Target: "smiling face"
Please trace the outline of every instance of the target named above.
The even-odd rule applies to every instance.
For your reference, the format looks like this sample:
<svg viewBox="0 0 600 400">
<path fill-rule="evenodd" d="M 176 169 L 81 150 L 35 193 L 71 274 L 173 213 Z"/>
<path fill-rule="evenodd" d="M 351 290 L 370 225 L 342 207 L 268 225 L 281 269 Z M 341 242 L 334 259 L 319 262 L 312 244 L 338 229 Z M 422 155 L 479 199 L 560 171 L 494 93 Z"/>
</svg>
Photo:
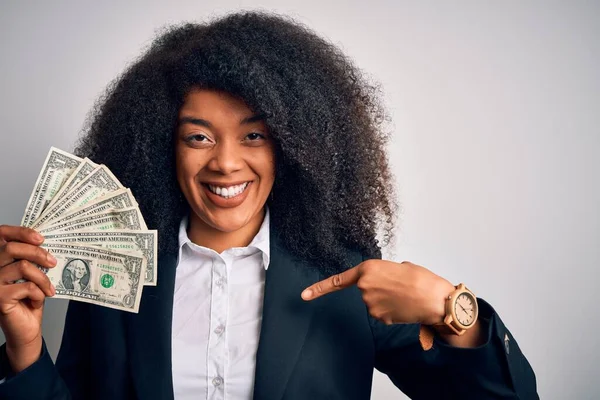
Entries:
<svg viewBox="0 0 600 400">
<path fill-rule="evenodd" d="M 274 182 L 275 172 L 274 146 L 263 118 L 259 115 L 255 115 L 242 100 L 224 92 L 203 89 L 192 91 L 187 95 L 179 113 L 179 120 L 176 135 L 176 166 L 178 183 L 192 211 L 190 215 L 190 226 L 201 226 L 204 231 L 214 230 L 229 233 L 244 229 L 258 230 L 263 218 L 263 209 Z"/>
</svg>

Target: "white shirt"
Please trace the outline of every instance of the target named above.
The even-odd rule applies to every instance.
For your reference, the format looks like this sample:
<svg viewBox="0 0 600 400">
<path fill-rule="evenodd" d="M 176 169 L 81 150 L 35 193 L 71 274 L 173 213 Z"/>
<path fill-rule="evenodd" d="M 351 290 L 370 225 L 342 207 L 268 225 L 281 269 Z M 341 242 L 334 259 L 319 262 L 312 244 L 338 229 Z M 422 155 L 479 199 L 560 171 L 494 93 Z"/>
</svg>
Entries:
<svg viewBox="0 0 600 400">
<path fill-rule="evenodd" d="M 187 234 L 187 218 L 182 220 L 179 232 L 179 255 L 176 273 L 172 333 L 172 362 L 174 394 L 176 400 L 223 399 L 232 400 L 251 399 L 253 393 L 256 358 L 262 315 L 265 275 L 269 262 L 269 211 L 267 210 L 259 231 L 247 247 L 227 249 L 220 254 L 213 250 L 192 243 Z"/>
</svg>

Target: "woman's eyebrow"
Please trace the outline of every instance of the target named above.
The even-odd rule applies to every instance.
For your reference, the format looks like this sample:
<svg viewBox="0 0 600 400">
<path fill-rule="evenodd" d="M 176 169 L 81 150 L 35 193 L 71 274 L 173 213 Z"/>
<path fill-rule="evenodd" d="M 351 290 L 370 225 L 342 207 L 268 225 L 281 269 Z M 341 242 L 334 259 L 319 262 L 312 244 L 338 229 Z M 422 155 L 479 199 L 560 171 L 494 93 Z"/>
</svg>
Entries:
<svg viewBox="0 0 600 400">
<path fill-rule="evenodd" d="M 188 117 L 182 117 L 178 120 L 178 124 L 181 125 L 188 123 L 209 128 L 212 128 L 212 124 L 208 121 L 200 118 Z M 240 125 L 249 124 L 260 121 L 264 120 L 266 118 L 266 114 L 262 113 L 260 114 L 256 114 L 245 118 L 240 121 Z"/>
<path fill-rule="evenodd" d="M 266 119 L 266 114 L 264 113 L 259 113 L 261 114 L 256 114 L 245 118 L 240 121 L 240 125 L 253 123 L 259 121 Z"/>
<path fill-rule="evenodd" d="M 190 117 L 183 117 L 179 119 L 178 124 L 181 125 L 188 123 L 195 125 L 202 126 L 208 128 L 212 128 L 212 124 L 208 121 L 203 119 Z"/>
</svg>

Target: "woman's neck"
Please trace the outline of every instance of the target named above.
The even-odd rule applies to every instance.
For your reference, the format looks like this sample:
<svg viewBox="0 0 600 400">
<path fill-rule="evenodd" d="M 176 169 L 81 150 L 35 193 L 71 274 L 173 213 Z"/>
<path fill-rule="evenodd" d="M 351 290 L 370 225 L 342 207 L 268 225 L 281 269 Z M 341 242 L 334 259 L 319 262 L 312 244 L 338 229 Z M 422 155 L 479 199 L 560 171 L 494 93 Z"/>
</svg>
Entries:
<svg viewBox="0 0 600 400">
<path fill-rule="evenodd" d="M 190 215 L 189 223 L 187 229 L 187 233 L 190 240 L 197 245 L 212 249 L 219 253 L 230 248 L 237 247 L 247 247 L 260 229 L 265 215 L 264 207 L 258 214 L 253 217 L 251 221 L 241 228 L 232 232 L 223 232 L 208 225 L 192 211 Z"/>
</svg>

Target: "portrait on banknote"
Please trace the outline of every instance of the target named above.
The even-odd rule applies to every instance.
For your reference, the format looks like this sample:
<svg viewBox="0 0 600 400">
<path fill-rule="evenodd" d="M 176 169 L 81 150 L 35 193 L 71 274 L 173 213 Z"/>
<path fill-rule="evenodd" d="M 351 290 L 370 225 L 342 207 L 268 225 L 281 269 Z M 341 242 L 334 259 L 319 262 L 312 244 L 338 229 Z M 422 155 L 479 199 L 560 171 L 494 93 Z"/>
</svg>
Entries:
<svg viewBox="0 0 600 400">
<path fill-rule="evenodd" d="M 74 259 L 69 261 L 68 262 L 63 270 L 62 279 L 62 284 L 65 289 L 80 292 L 82 292 L 86 290 L 88 286 L 90 277 L 90 269 L 88 264 L 86 261 L 79 259 Z"/>
</svg>

